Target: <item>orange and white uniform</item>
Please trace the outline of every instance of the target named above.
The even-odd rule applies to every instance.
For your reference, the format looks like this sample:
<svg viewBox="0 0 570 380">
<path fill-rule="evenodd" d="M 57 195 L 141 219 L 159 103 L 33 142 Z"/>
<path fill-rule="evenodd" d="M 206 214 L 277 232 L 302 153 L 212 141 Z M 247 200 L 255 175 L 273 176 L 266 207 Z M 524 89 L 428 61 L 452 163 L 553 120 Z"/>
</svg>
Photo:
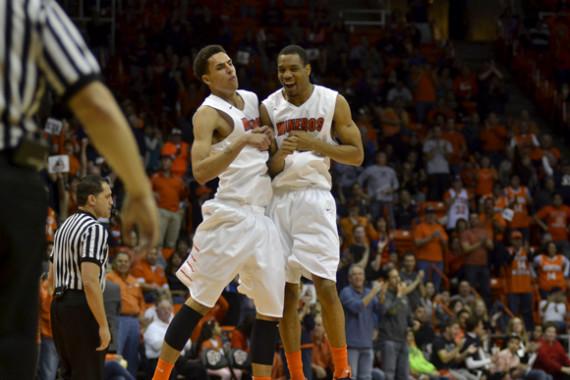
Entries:
<svg viewBox="0 0 570 380">
<path fill-rule="evenodd" d="M 532 293 L 532 278 L 534 275 L 531 265 L 530 265 L 528 253 L 525 248 L 521 248 L 517 251 L 512 247 L 507 248 L 509 255 L 514 256 L 511 263 L 507 265 L 505 276 L 507 288 L 506 286 L 507 293 L 511 294 Z"/>
<path fill-rule="evenodd" d="M 530 199 L 530 194 L 527 188 L 521 185 L 516 189 L 510 186 L 506 188 L 506 194 L 508 201 L 512 208 L 514 212 L 513 220 L 511 222 L 511 228 L 515 229 L 520 228 L 528 228 L 530 223 L 530 218 L 528 212 L 528 199 Z"/>
<path fill-rule="evenodd" d="M 540 255 L 534 258 L 534 266 L 538 272 L 539 288 L 544 291 L 549 291 L 555 288 L 566 289 L 566 279 L 568 275 L 570 261 L 564 256 L 557 253 L 555 256 L 551 257 L 547 255 Z"/>
</svg>

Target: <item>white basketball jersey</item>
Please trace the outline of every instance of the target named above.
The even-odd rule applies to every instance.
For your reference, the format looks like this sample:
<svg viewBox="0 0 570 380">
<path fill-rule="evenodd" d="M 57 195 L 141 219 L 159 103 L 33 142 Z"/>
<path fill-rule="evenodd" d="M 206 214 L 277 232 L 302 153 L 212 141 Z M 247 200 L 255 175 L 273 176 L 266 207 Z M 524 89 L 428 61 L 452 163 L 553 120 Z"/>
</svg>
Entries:
<svg viewBox="0 0 570 380">
<path fill-rule="evenodd" d="M 231 164 L 219 176 L 219 183 L 215 198 L 222 200 L 227 200 L 267 207 L 272 196 L 271 179 L 268 173 L 267 163 L 269 156 L 268 151 L 261 151 L 247 144 L 241 151 Z M 217 96 L 212 94 L 205 99 L 202 105 L 211 107 L 230 116 L 233 121 L 233 131 L 223 140 L 211 146 L 213 152 L 223 151 L 238 138 L 259 125 L 259 105 L 257 95 L 251 92 L 243 90 L 237 90 L 238 94 L 242 97 L 244 104 L 243 111 Z"/>
<path fill-rule="evenodd" d="M 331 129 L 338 92 L 322 86 L 314 85 L 312 94 L 301 106 L 295 106 L 286 100 L 281 89 L 275 92 L 263 101 L 273 125 L 277 143 L 279 147 L 291 131 L 306 131 L 319 139 L 328 143 L 336 143 L 331 136 Z M 273 180 L 274 189 L 293 189 L 309 187 L 316 187 L 330 190 L 332 186 L 330 171 L 330 159 L 312 152 L 300 152 L 296 151 L 286 157 L 284 169 Z"/>
<path fill-rule="evenodd" d="M 450 206 L 448 212 L 448 219 L 447 228 L 451 229 L 455 228 L 456 224 L 459 219 L 464 219 L 469 222 L 469 196 L 467 190 L 462 189 L 459 194 L 455 200 Z M 450 197 L 453 198 L 456 196 L 456 192 L 452 187 L 449 191 Z"/>
</svg>

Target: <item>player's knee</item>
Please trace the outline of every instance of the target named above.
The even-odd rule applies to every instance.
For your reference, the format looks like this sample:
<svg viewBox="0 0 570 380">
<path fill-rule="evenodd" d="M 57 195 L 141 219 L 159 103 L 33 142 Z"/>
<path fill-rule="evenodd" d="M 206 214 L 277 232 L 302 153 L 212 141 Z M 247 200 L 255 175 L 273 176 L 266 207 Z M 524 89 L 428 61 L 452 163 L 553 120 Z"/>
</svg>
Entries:
<svg viewBox="0 0 570 380">
<path fill-rule="evenodd" d="M 212 308 L 204 305 L 203 305 L 190 297 L 187 297 L 189 298 L 185 301 L 185 305 L 194 310 L 202 315 L 204 315 L 208 313 L 211 309 Z"/>
<path fill-rule="evenodd" d="M 193 330 L 196 325 L 203 316 L 202 314 L 185 304 L 174 317 L 168 328 L 164 339 L 167 344 L 178 351 L 181 351 L 190 337 Z"/>
<path fill-rule="evenodd" d="M 320 278 L 314 278 L 315 287 L 316 289 L 317 295 L 322 304 L 324 302 L 331 302 L 335 300 L 338 296 L 336 285 L 334 281 L 326 279 Z"/>
<path fill-rule="evenodd" d="M 286 307 L 294 306 L 296 311 L 296 309 L 298 304 L 298 302 L 300 295 L 300 286 L 297 284 L 287 283 L 285 287 L 285 296 L 284 300 Z"/>
<path fill-rule="evenodd" d="M 274 355 L 278 331 L 277 326 L 277 319 L 269 317 L 261 317 L 265 319 L 260 319 L 258 315 L 254 323 L 252 334 L 252 363 L 264 365 L 272 365 Z"/>
</svg>

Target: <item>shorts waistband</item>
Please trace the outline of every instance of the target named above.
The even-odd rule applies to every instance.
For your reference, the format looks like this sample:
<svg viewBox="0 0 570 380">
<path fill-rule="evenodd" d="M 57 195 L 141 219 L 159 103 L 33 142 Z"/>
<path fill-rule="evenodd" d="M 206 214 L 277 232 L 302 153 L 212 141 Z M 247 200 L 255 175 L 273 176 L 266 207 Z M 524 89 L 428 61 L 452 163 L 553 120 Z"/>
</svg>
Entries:
<svg viewBox="0 0 570 380">
<path fill-rule="evenodd" d="M 316 186 L 310 186 L 306 187 L 297 188 L 293 187 L 286 187 L 274 188 L 273 190 L 273 194 L 277 196 L 283 195 L 288 193 L 292 193 L 310 190 L 316 190 L 321 191 L 328 192 L 332 191 L 330 189 Z"/>
<path fill-rule="evenodd" d="M 234 207 L 244 209 L 244 208 L 260 214 L 265 214 L 266 208 L 265 206 L 255 205 L 244 202 L 236 201 L 237 200 L 219 199 L 219 198 L 215 201 Z"/>
</svg>

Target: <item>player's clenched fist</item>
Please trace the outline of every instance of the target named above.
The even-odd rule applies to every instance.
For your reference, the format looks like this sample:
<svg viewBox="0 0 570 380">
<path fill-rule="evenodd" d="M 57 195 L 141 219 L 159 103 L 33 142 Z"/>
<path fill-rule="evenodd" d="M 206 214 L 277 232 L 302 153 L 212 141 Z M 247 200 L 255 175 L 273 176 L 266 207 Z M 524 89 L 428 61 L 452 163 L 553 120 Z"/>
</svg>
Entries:
<svg viewBox="0 0 570 380">
<path fill-rule="evenodd" d="M 262 132 L 253 132 L 255 133 L 251 133 L 247 134 L 247 139 L 246 141 L 247 145 L 250 145 L 257 148 L 258 149 L 263 151 L 268 150 L 271 145 L 271 140 L 266 133 Z"/>
<path fill-rule="evenodd" d="M 297 137 L 293 136 L 289 136 L 284 140 L 283 141 L 279 150 L 279 153 L 284 156 L 288 155 L 294 152 L 297 148 L 297 144 L 298 140 Z"/>
<path fill-rule="evenodd" d="M 310 133 L 298 131 L 293 131 L 290 133 L 290 137 L 296 137 L 296 149 L 300 151 L 315 151 L 319 142 L 320 141 L 310 134 Z"/>
<path fill-rule="evenodd" d="M 252 130 L 252 133 L 262 133 L 268 136 L 268 137 L 272 142 L 274 138 L 274 134 L 272 128 L 264 125 L 265 126 L 258 127 Z"/>
</svg>

